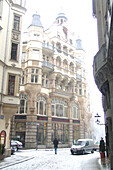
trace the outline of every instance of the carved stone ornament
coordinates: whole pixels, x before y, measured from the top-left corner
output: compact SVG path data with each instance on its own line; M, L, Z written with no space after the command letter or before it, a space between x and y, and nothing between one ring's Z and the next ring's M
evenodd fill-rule
M19 35L14 33L13 34L12 39L15 40L19 41Z

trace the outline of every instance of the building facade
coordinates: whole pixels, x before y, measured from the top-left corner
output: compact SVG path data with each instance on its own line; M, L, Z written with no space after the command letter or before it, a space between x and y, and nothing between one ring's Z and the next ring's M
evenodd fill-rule
M97 0L99 1L94 0L93 3L93 15L97 18L98 30L99 52L95 55L94 59L94 63L93 67L94 71L94 75L95 81L98 87L101 92L103 97L103 102L102 100L105 116L105 120L106 140L106 145L107 155L110 156L111 162L111 169L113 169L113 1L111 0Z
M11 153L10 152L10 121L13 114L14 116L15 112L17 112L19 104L19 79L21 72L21 38L22 18L23 14L24 16L25 10L25 0L0 0L0 144L5 144L6 151L6 155Z
M27 31L24 35L25 37L23 42L22 57L22 72L20 82L20 106L17 113L15 115L12 120L12 124L11 133L12 138L19 138L26 148L36 148L37 145L40 148L51 148L53 144L53 140L56 136L59 141L59 147L67 147L72 145L73 141L79 138L86 138L90 137L90 118L93 116L90 112L90 107L88 95L86 76L85 63L85 53L82 47L82 43L80 39L75 40L73 36L70 32L68 28L68 23L67 18L64 13L59 13L55 21L51 27L46 30L45 31L40 21L40 17L37 13L32 16L32 22Z

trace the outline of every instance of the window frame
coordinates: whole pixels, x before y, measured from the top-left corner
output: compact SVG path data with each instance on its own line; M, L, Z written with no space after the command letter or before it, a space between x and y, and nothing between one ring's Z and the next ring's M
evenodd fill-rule
M18 114L27 114L28 106L28 96L25 94L20 94L20 106L18 108ZM24 102L24 107L23 108L24 112L21 113L20 111L21 109L21 100L25 101Z
M37 115L42 115L46 116L47 114L47 107L46 98L42 96L38 96L40 97L37 97ZM43 110L42 114L40 114L40 103L43 103L43 107L42 110Z
M18 48L19 44L18 43L12 42L11 47L11 60L13 60L17 61L18 55L18 50L19 46ZM15 51L15 47L13 47L13 44L16 45L16 49Z
M63 117L68 118L68 104L64 101L57 99L52 99L51 104L51 115L57 117L61 117L59 118ZM62 112L63 110L63 115L61 115L59 114L58 116L57 111L57 105L59 105L63 107ZM53 108L55 109L52 109ZM53 114L53 112L54 112L54 113ZM65 114L65 112L66 112L66 113Z
M14 18L13 29L17 31L20 31L20 16L16 14L14 14ZM18 18L18 19L17 20L17 18Z
M15 82L16 76L14 75L9 74L8 81L8 95L14 96L15 90ZM14 77L14 80L12 80L9 78ZM12 85L13 82L13 87L11 87ZM12 89L13 89L13 90L12 91Z
M79 117L79 113L78 106L76 103L73 103L72 106L72 117L73 119L77 119L78 121Z

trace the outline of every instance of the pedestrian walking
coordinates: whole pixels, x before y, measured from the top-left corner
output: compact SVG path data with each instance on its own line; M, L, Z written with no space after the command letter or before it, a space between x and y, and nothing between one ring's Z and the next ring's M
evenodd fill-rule
M100 154L102 159L103 158L105 157L105 143L102 137L101 138L99 148Z
M58 142L57 138L55 138L53 142L55 150L55 154L57 154Z

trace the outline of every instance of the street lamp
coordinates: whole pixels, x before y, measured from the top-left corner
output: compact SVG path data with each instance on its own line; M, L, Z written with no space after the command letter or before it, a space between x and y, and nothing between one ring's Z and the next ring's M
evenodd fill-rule
M97 117L95 118L99 117L97 118L101 117L98 113L93 117Z
M100 120L97 119L95 122L99 125L106 125L101 123L100 124ZM97 113L94 117L96 118L100 118L101 116Z
M37 125L37 129L36 142L36 151L38 148L38 129L40 124L39 123L35 124Z

